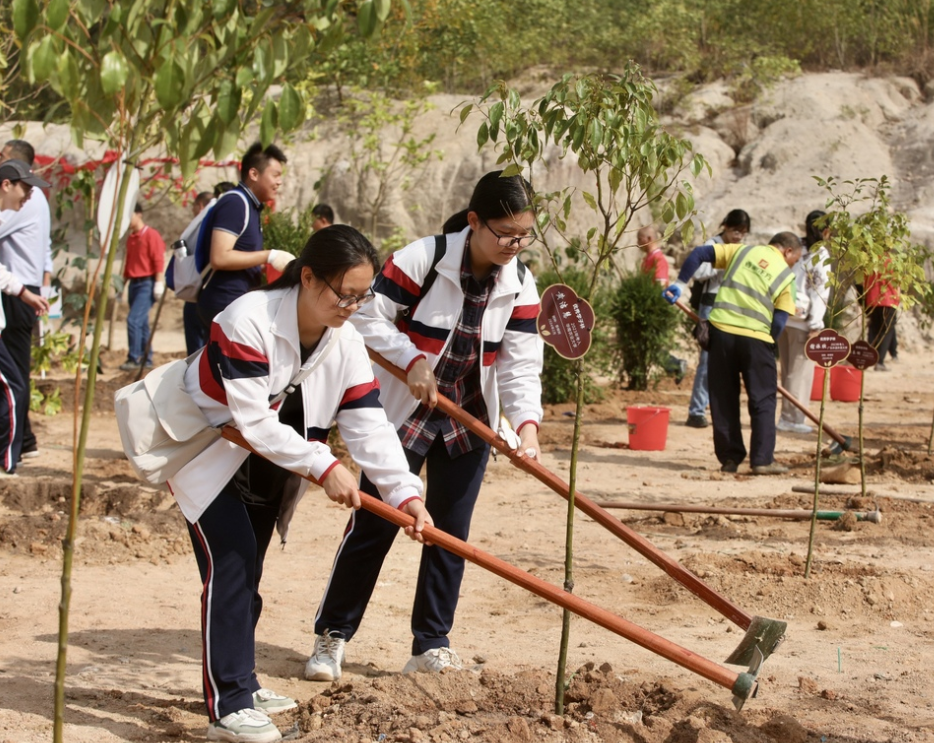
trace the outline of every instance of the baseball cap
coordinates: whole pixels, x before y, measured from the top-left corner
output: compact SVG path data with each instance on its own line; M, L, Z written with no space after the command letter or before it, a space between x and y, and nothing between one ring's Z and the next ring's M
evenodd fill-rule
M50 187L50 183L35 175L27 164L21 160L11 159L0 164L0 183L4 180L17 181L21 181L28 185L36 187L45 188Z

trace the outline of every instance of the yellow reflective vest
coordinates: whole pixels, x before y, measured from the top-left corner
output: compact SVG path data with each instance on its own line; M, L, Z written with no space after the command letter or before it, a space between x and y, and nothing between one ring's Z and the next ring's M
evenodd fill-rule
M774 312L780 296L788 289L792 315L795 296L794 276L780 252L772 246L717 246L717 258L714 265L726 269L709 318L711 323L723 331L753 337L769 343L773 342L770 332ZM725 266L717 265L725 261Z

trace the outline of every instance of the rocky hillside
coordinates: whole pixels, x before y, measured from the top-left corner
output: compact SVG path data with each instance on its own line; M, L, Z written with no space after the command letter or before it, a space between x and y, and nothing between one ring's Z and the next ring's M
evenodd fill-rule
M909 213L915 239L929 243L934 237L934 103L927 102L915 82L907 78L870 78L854 73L805 74L779 83L750 105L737 105L724 83L714 83L695 90L675 105L665 123L691 140L712 165L712 177L703 176L695 183L698 222L711 232L730 208L743 208L753 216L753 238L765 239L778 230L802 230L805 213L823 206L827 196L811 176L836 176L842 179L887 175L893 180L893 204ZM480 120L471 117L461 128L453 111L465 98L441 94L430 99L435 107L416 122L415 136L436 135L433 147L441 152L406 190L393 191L381 220L383 233L400 227L409 239L434 232L448 215L465 206L475 180L496 165L496 153L489 148L477 153L475 132ZM361 218L357 195L361 186L353 180L347 158L347 131L326 119L293 136L285 146L290 158L281 206L303 206L316 199L334 205L341 221L359 225ZM26 136L43 155L64 155L78 163L102 155L102 149L91 145L80 152L71 144L66 127L28 124ZM549 189L567 185L584 186L571 162L559 160L556 150L547 170L536 174L537 187ZM184 211L166 198L152 205L151 220L167 236L175 236L188 219ZM529 102L552 83L547 75L538 71L517 84ZM234 168L209 168L202 173L200 187L207 188L222 179L237 180ZM329 171L317 195L313 184ZM0 127L0 138L9 136L11 124ZM582 232L590 225L576 224ZM83 244L77 235L72 244Z

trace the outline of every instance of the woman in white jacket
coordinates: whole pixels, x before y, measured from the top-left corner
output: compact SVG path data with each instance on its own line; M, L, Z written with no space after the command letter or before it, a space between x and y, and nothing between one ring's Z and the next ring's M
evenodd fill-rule
M427 470L426 505L438 528L465 540L489 455L487 443L434 408L441 394L494 428L502 413L520 437L520 452L537 457L543 347L535 328L540 302L533 278L516 255L536 239L530 185L519 176L502 178L502 170L486 174L476 186L468 208L447 221L443 235L421 239L396 252L385 263L373 286L377 297L352 320L370 347L409 375L405 384L381 369L376 372L384 393L387 414L400 436L413 474ZM316 644L304 674L310 680L333 680L340 677L345 644L356 632L397 529L363 512L355 512L345 533L315 622ZM403 670L429 672L461 667L449 640L464 570L464 560L436 546L425 546L422 554L412 614L412 657ZM373 486L363 478L361 489L368 492Z
M233 422L260 457L221 439L210 446L168 482L185 516L202 579L203 689L210 722L207 739L269 743L282 738L267 714L295 707L294 701L261 687L255 675L254 634L263 603L258 590L266 551L277 523L282 534L287 525L283 523L307 482L290 473L314 475L331 500L353 508L361 507L356 480L326 446L328 430L335 420L349 451L383 499L416 518L407 535L420 540L422 525L431 523L420 496L422 483L409 472L403 450L379 403L379 390L361 336L346 321L354 311L373 297L369 287L379 262L371 244L355 229L339 225L313 234L302 253L273 285L238 298L215 318L208 343L186 372L186 389L213 425ZM291 390L281 403L269 405L287 386ZM292 384L298 375L311 369L298 385Z

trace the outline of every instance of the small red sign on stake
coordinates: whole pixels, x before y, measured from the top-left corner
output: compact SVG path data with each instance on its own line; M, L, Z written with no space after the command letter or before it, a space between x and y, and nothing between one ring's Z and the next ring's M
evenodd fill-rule
M543 292L541 299L541 307L537 322L539 332L545 342L552 346L559 355L567 359L581 358L590 348L595 318L593 309L587 301L580 298L570 286L555 283Z
M831 329L824 329L816 336L807 341L805 347L805 353L807 357L818 365L826 369L846 360L850 353L850 342L843 336Z
M853 342L849 357L849 363L857 369L862 370L875 365L878 361L879 355L877 350L868 342L864 340Z

